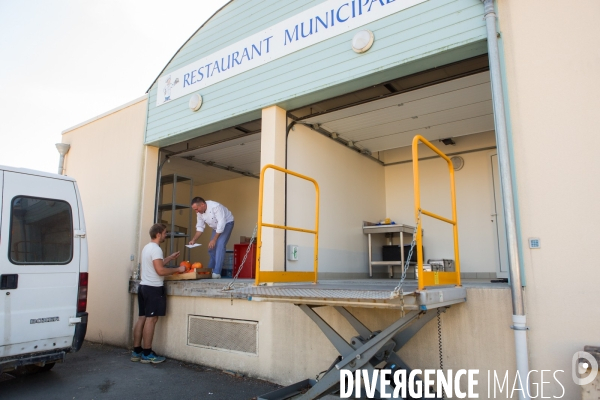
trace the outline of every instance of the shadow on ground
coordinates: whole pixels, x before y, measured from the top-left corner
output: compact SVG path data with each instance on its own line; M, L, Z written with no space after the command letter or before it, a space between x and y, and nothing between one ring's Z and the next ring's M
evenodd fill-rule
M230 374L204 366L169 360L161 364L144 364L130 361L130 350L86 342L78 353L68 354L65 363L56 365L51 371L32 374L13 373L0 375L0 399L87 399L175 399L179 400L190 399L251 399L281 387L265 381Z

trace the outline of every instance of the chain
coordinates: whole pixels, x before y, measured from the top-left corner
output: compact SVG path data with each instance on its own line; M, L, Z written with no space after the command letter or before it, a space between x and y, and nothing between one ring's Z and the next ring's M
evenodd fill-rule
M421 209L419 209L416 224L413 232L413 236L410 249L407 257L405 260L405 264L403 268L400 281L391 294L392 298L400 297L401 305L401 313L404 317L404 305L403 286L406 276L407 271L411 260L414 248L416 244L416 239L418 227L420 223ZM403 249L400 250L403 251Z
M245 262L250 251L251 251L252 245L256 236L257 230L257 225L256 225L253 232L251 239L249 243L245 254L239 267L237 272L233 278L233 279L228 285L223 288L223 291L233 290L234 288L233 286L243 268Z
M438 340L439 356L440 366L440 370L443 374L443 356L442 339L441 318L441 313L440 308L437 308L437 322ZM443 388L442 389L442 393L437 395L441 395L441 399L445 399L446 394Z

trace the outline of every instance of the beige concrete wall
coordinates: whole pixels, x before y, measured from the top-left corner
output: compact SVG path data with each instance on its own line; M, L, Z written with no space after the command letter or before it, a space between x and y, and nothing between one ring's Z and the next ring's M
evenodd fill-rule
M433 143L443 152L452 153L481 149L483 150L459 155L464 159L464 167L455 173L455 181L459 235L459 246L462 273L493 273L495 278L497 259L496 237L494 233L495 225L491 216L494 212L493 182L490 156L496 152L488 149L495 146L494 131L480 134L457 137L455 146L447 146L437 142ZM414 225L414 208L413 163L410 162L385 166L386 215L396 222ZM446 162L440 158L420 161L419 166L421 189L421 208L448 218L452 217L451 206L449 176ZM450 225L425 216L422 220L424 234L423 238L425 258L447 258L454 259L453 233ZM412 160L411 146L387 151L382 154L386 164ZM423 145L419 145L419 158L432 157L435 153Z
M140 273L140 264L139 259L141 250L150 240L149 230L154 223L155 215L157 170L158 162L158 147L145 146L144 164L141 177L140 177L142 184L141 199L139 207L138 234L137 238L138 246L138 252L136 260L136 275Z
M366 274L368 270L367 251L367 240L362 231L363 220L376 221L385 218L385 187L383 166L302 125L296 125L289 135L288 150L288 168L294 171L308 176L316 180L320 188L319 271L325 273ZM288 225L308 229L315 229L315 190L313 184L295 177L288 177ZM292 232L288 232L288 244L300 245L300 260L288 262L288 270L312 270L314 238L311 234Z
M86 340L124 346L129 344L132 302L127 290L129 278L137 265L138 256L140 204L150 191L140 178L150 157L143 144L144 126L146 114L146 98L62 134L62 142L72 145L66 157L66 174L77 179L85 214L89 249L89 286L87 310L90 314ZM134 260L129 260L133 254Z
M316 376L320 372L327 369L338 354L334 348L313 322L297 307L290 304L253 302L242 300L234 300L169 296L167 316L158 322L153 347L157 352L181 360L239 372L285 385ZM481 398L487 398L487 370L507 371L514 376L514 352L505 350L514 348L513 332L505 328L511 322L510 292L508 288L472 288L467 290L468 303L453 306L441 317L444 369L467 368L480 369L478 392ZM188 315L197 315L258 321L258 356L201 348L187 345ZM437 323L434 317L398 354L413 368L439 368ZM399 311L350 308L351 312L371 330L383 329L399 318ZM347 340L357 335L347 322L330 307L321 307L316 311Z
M286 137L287 118L285 110L277 106L271 106L262 110L261 129L261 169L266 165L270 164L280 167L285 167ZM285 196L284 185L284 174L272 169L265 173L263 186L264 190L262 217L263 222L280 225L284 225L284 200ZM272 249L261 254L261 269L273 271L284 271L283 258L284 231L276 229L267 229L260 234L264 249Z
M525 292L529 330L530 369L564 370L565 398L580 398L580 391L570 379L572 354L587 345L600 345L600 290L600 268L595 264L600 214L597 210L600 191L597 178L600 174L598 119L600 83L598 72L600 53L596 51L600 28L596 21L600 11L600 3L594 0L583 0L570 7L559 1L519 1L499 0L499 21L504 48L519 201L527 286ZM541 249L529 250L526 240L530 237L540 237ZM562 389L555 383L545 396L560 396ZM558 226L566 229L559 233Z

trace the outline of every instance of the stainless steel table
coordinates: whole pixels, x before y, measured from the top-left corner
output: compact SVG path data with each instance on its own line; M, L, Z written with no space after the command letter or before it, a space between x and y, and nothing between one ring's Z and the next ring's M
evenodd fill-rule
M369 270L369 276L372 277L372 267L375 265L387 265L391 279L393 276L393 266L400 265L403 269L405 264L404 243L404 235L407 234L411 236L411 240L412 242L412 237L415 227L402 224L384 225L366 225L363 222L363 233L368 235L368 248ZM372 261L372 241L371 234L386 234L388 233L392 234L395 233L399 233L400 241L400 247L401 261ZM392 242L390 237L389 245Z

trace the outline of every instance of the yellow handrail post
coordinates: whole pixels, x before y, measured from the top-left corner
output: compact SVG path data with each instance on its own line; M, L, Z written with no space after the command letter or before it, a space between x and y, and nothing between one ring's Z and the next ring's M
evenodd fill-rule
M313 272L263 271L262 276L266 277L265 282L301 282L312 281L317 284L318 276L318 240L319 218L319 187L317 182L311 178L292 171L271 164L267 164L262 168L260 176L257 233L256 271L255 276L255 285L261 284L260 259L262 248L262 227L289 230L313 234L315 235L314 244L314 263ZM315 185L316 201L315 214L316 212L315 226L314 230L293 227L273 224L263 223L264 176L267 169L273 169L311 182Z
M454 173L452 162L447 156L436 147L420 135L416 135L413 139L412 144L413 170L414 187L415 209L415 217L417 224L417 236L416 240L417 252L418 284L419 290L423 290L425 286L431 286L445 284L450 284L461 285L460 272L460 264L458 240L458 230L456 206L456 199ZM420 186L418 162L418 144L420 141L441 157L447 162L450 176L450 191L452 210L452 220L448 219L422 209L420 202ZM422 234L421 215L425 215L453 225L455 268L455 272L445 272L423 271Z
M263 202L264 180L264 174L265 168L262 169L259 184L259 197L258 210L257 233L256 240L257 244L256 259L255 285L258 285L260 281L260 260L262 244L262 230Z

